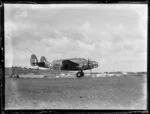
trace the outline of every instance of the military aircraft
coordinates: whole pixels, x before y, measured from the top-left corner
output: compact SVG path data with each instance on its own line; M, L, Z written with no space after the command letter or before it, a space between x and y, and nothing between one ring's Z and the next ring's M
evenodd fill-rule
M57 60L53 60L51 63L47 61L45 57L43 56L42 55L39 63L38 60L35 54L32 54L30 60L31 67L32 66L36 66L45 68L49 68L53 70L60 70L75 71L79 71L76 74L77 77L79 78L84 76L84 74L83 70L89 70L95 68L99 67L98 66L98 62L89 60L90 59L78 58L62 59Z

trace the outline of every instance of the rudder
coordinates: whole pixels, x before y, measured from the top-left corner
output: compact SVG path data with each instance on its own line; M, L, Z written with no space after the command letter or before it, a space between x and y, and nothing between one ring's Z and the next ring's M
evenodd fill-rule
M35 54L32 54L30 60L30 61L31 66L36 66L38 62L38 60Z

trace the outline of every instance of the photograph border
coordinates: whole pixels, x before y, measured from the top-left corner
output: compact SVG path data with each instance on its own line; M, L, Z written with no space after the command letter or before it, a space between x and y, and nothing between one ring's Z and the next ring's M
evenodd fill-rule
M0 9L1 13L0 14L1 19L0 32L1 38L0 36L1 55L0 73L2 74L0 78L1 84L0 92L1 94L1 113L4 114L6 113L11 114L9 113L13 114L22 113L20 114L29 113L31 114L36 113L44 114L47 113L57 113L55 114L64 113L99 113L99 112L102 113L149 113L149 90L148 92L149 86L149 76L148 67L147 68L147 110L89 110L91 109L87 110L83 109L78 110L62 109L52 109L48 110L48 109L39 110L35 109L31 110L6 110L5 107L5 45L4 47L5 42L5 38L4 33L5 33L4 28L4 22L5 24L4 15L4 4L148 4L148 2L147 0L143 1L144 0L139 1L133 0L135 1L124 1L120 0L115 2L111 0L92 1L74 1L76 2L70 1L58 1L60 2L52 1L32 1L6 1L8 0L1 2ZM147 35L147 47L149 47L148 42L148 36L150 35ZM149 56L148 48L147 49L147 60ZM147 22L148 26L147 27L149 28L149 17ZM148 30L147 34L149 33L149 29L146 29ZM147 62L147 66L150 66L148 64Z

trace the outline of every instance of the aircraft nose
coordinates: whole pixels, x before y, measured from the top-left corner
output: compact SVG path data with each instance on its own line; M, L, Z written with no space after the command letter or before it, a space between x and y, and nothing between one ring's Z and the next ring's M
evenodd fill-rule
M95 68L99 67L98 66L98 62L94 61L93 62L94 69Z

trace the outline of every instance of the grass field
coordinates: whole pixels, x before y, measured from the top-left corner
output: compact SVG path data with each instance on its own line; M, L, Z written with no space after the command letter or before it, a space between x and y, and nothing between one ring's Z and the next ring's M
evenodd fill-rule
M50 78L52 79L42 78L37 79L31 78L6 78L5 83L5 108L8 109L125 109L138 109L136 110L146 109L146 76L135 76L127 75L129 76L112 77L86 78L87 77L79 78Z

